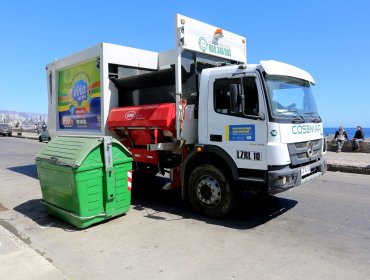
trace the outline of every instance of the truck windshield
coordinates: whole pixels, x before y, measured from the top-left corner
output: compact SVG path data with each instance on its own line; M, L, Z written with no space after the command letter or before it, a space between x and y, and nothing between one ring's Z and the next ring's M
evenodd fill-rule
M269 75L265 75L268 90L270 111L273 118L277 120L277 121L282 120L296 122L321 122L317 109L310 82L296 78L285 76Z

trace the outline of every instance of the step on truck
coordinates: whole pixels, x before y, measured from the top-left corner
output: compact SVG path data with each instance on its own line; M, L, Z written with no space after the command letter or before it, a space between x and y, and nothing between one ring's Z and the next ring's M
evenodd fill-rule
M175 21L175 48L169 51L157 52L104 43L47 64L46 69L48 88L48 123L50 136L69 135L92 135L113 136L130 149L134 162L134 178L169 173L170 181L164 189L181 188L182 198L188 198L196 210L209 217L223 217L233 210L238 197L241 193L247 191L265 195L272 195L302 184L325 173L326 162L323 156L326 150L323 134L323 124L317 109L312 89L315 82L308 72L288 64L271 60L262 61L258 64L247 64L246 38L211 25L177 14Z

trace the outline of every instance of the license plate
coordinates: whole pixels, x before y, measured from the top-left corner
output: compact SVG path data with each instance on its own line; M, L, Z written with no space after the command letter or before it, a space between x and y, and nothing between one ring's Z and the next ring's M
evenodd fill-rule
M311 169L310 166L304 166L306 167L302 167L301 170L301 175L302 177L306 175L311 173Z

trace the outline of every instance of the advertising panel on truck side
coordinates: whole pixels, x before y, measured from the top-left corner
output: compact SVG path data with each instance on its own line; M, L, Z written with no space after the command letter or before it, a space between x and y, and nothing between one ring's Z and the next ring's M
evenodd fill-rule
M95 59L95 60L76 66L74 66L59 72L58 91L58 109L59 125L58 129L87 130L100 131L101 127L101 98L99 61Z

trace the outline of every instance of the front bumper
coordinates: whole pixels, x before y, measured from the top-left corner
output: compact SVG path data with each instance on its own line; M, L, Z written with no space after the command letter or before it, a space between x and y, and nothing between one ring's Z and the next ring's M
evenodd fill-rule
M285 191L289 189L300 185L311 180L321 176L326 173L327 167L327 162L322 156L320 160L310 164L309 165L310 172L302 177L302 168L303 168L308 166L304 166L295 168L290 168L289 166L285 166L280 168L276 168L268 171L268 193L272 195Z

